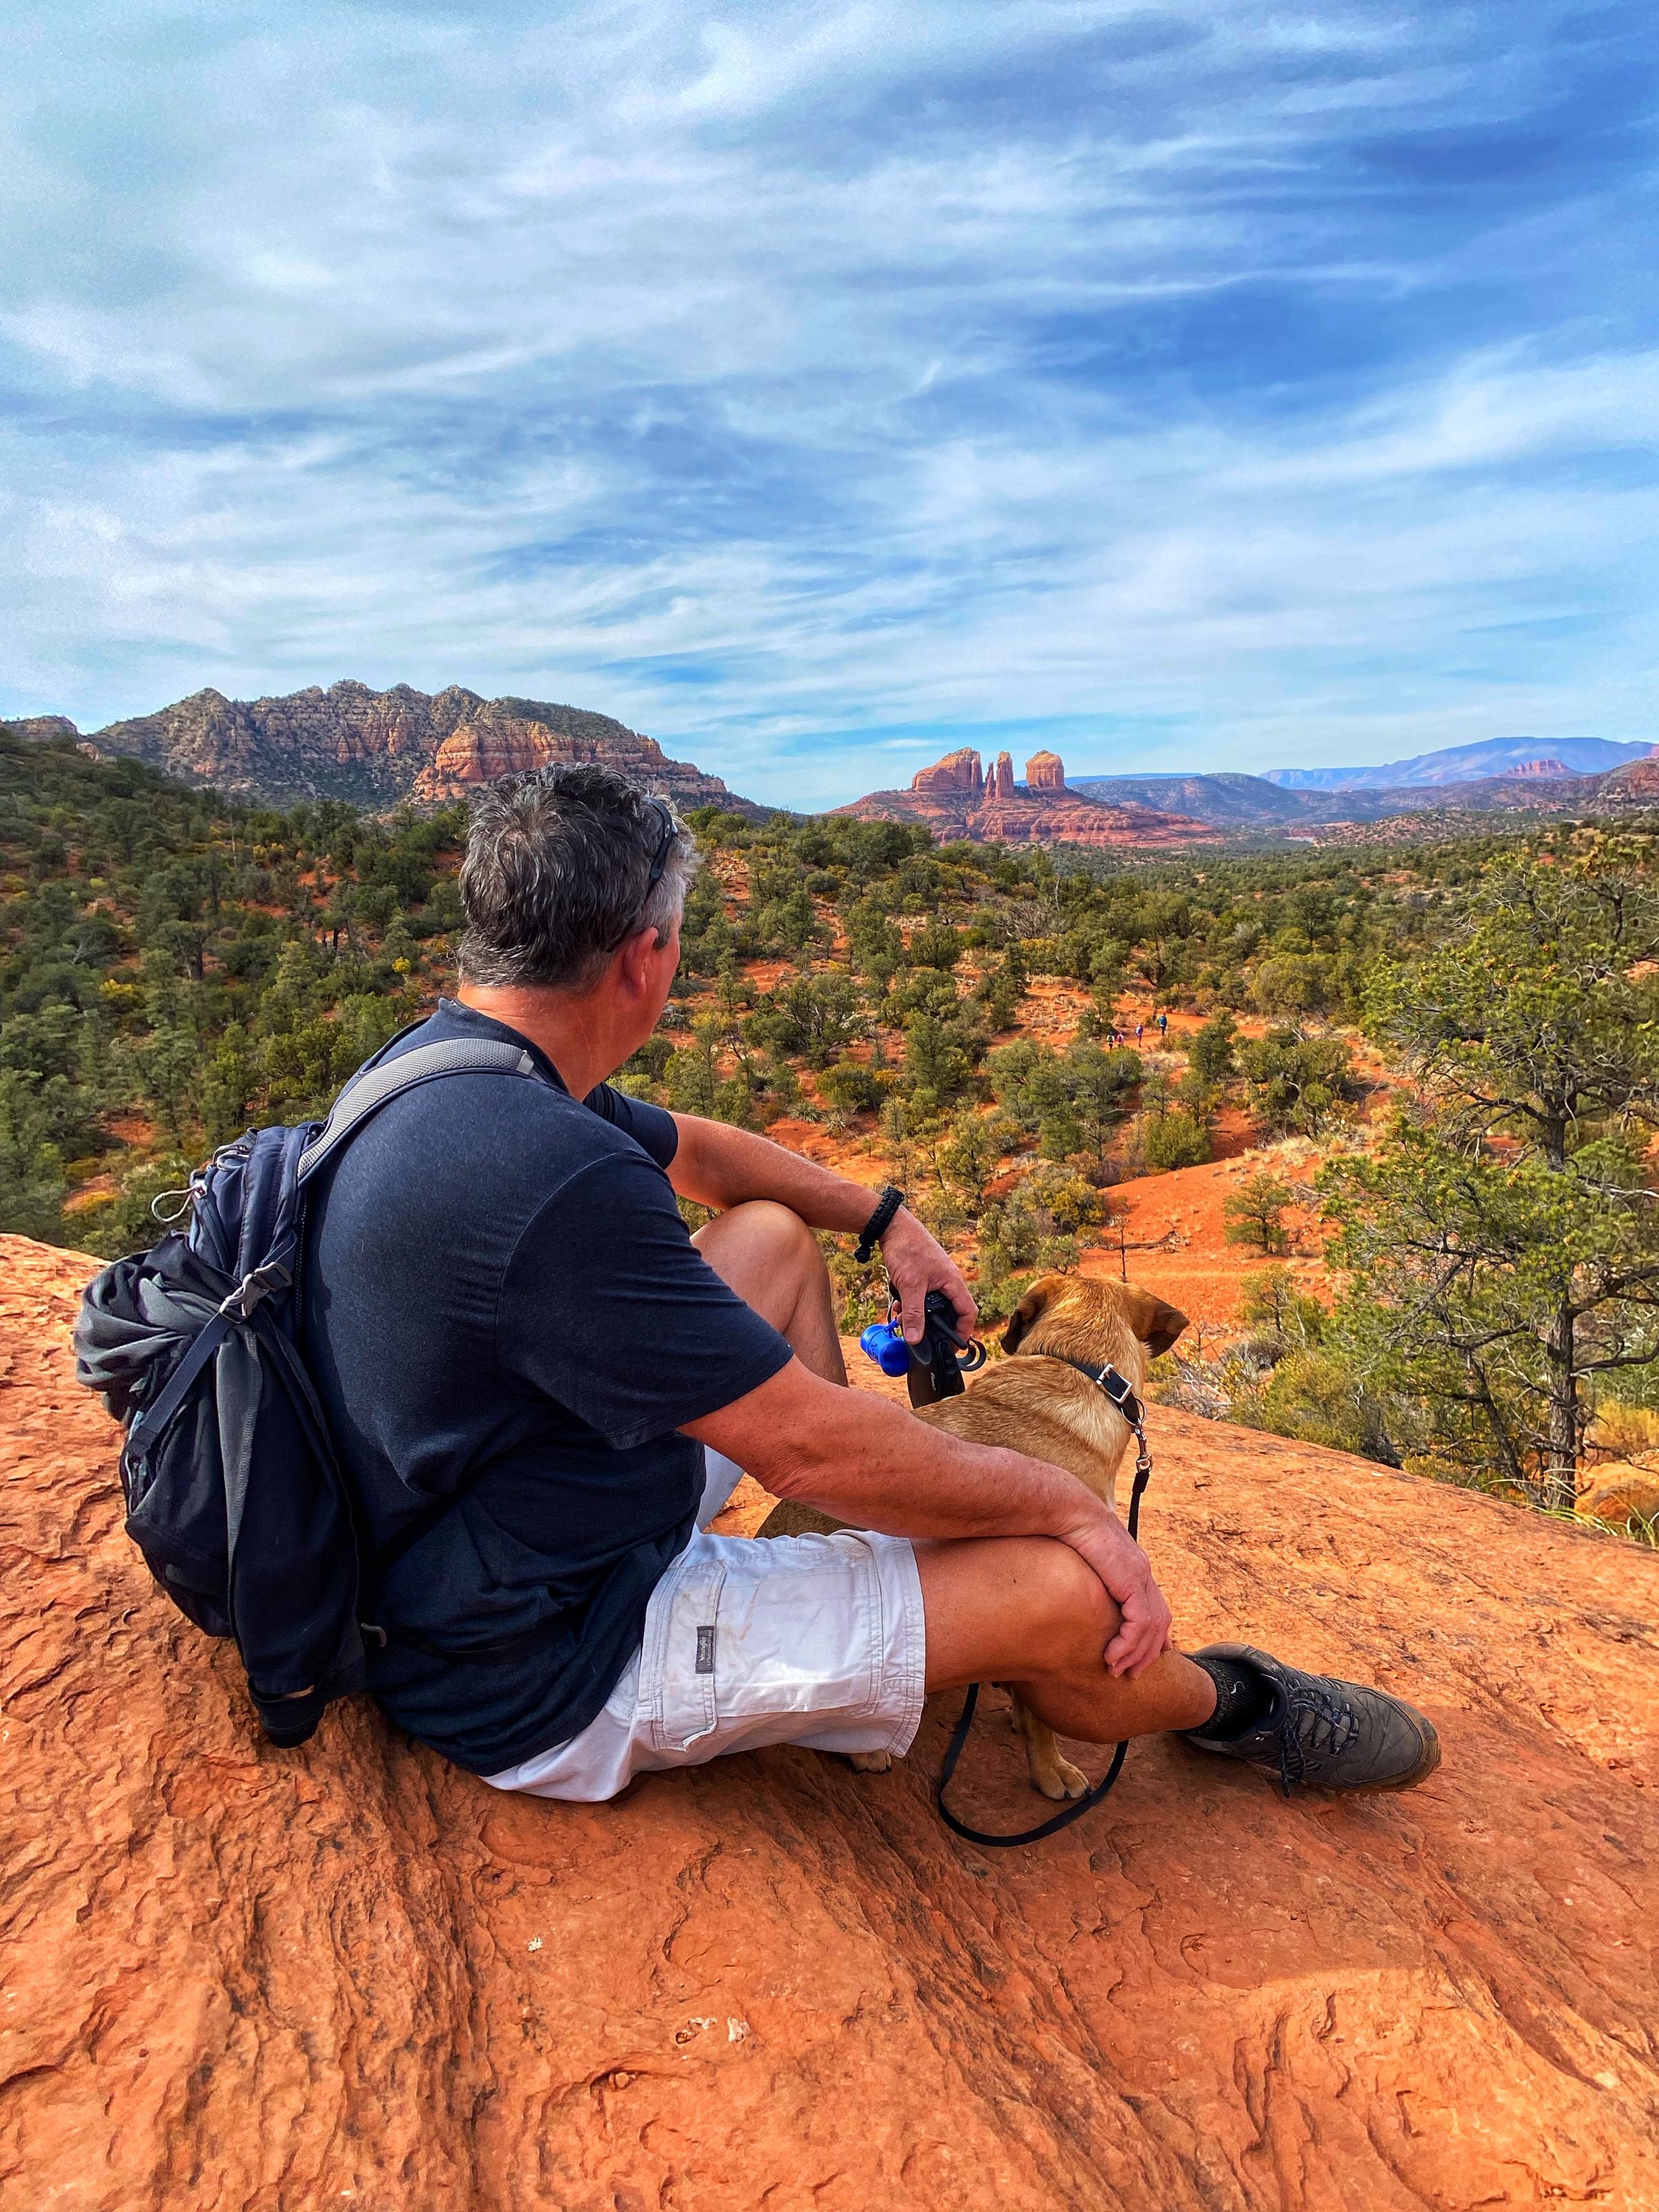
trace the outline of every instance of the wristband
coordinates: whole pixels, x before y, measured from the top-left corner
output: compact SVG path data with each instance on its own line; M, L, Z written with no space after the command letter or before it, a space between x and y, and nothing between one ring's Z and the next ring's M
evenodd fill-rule
M905 1194L896 1187L890 1184L884 1188L879 1201L861 1233L854 1252L854 1259L860 1265L867 1265L873 1257L876 1246L890 1227L897 1212L905 1202Z

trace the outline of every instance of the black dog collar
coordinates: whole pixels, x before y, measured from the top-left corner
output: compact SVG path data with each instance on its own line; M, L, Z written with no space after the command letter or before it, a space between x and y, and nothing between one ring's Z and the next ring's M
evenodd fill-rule
M1036 1356L1056 1358L1084 1375L1092 1383L1100 1388L1122 1413L1133 1430L1139 1431L1144 1425L1144 1408L1128 1379L1109 1364L1097 1364L1057 1353L1046 1353Z

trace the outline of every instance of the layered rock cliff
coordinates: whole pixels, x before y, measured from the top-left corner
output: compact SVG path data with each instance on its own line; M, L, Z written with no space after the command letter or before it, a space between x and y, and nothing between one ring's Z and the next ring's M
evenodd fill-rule
M1063 842L1091 845L1182 846L1212 841L1216 833L1200 821L1132 802L1111 803L1067 789L1061 758L1051 752L1038 752L1028 761L1024 788L1015 785L1011 757L1003 751L988 778L976 751L963 748L916 772L908 791L884 791L868 794L836 811L861 818L924 821L941 837L1012 843Z
M3 1701L0 2196L59 2212L1417 2212L1565 2202L1637 2212L1659 2205L1659 2085L1652 1883L1659 1838L1658 1559L1627 1546L1320 1450L1152 1409L1157 1468L1144 1531L1188 1641L1233 1635L1409 1694L1443 1731L1443 1769L1407 1796L1285 1803L1261 1778L1162 1742L1135 1747L1109 1804L1042 1846L993 1854L957 1844L933 1818L927 1788L957 1698L937 1700L911 1758L884 1778L787 1749L648 1780L617 1804L586 1808L501 1797L409 1742L362 1705L336 1709L307 1751L278 1753L259 1740L233 1666L154 1592L120 1530L112 1428L71 1379L65 1336L87 1261L0 1238L0 1371L8 1443L0 1675ZM962 1802L993 1827L1038 1815L1012 1734L988 1723L966 1761Z
M1648 757L1633 762L1601 779L1595 811L1601 813L1659 806L1659 757Z
M78 740L80 734L75 722L61 715L49 714L40 716L21 718L7 725L15 734L31 742L44 743L65 739Z
M957 795L975 804L982 794L984 782L978 752L971 749L961 749L946 755L938 762L919 770L913 779L912 790L920 793Z
M134 756L185 781L285 805L303 798L336 798L370 808L451 799L500 775L552 761L599 761L635 776L685 806L720 804L758 817L767 811L730 793L722 780L665 756L655 741L601 714L516 696L488 701L459 686L429 696L402 684L378 693L360 683L347 681L252 702L234 701L210 688L157 713L108 725L86 740L100 753Z

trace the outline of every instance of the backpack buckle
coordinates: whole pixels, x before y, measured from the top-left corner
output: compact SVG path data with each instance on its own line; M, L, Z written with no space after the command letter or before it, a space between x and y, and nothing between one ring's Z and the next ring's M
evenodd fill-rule
M217 1310L228 1317L246 1319L254 1308L268 1296L291 1285L293 1278L290 1269L280 1261L271 1261L250 1272L226 1297Z
M389 1635L384 1627L373 1623L359 1622L360 1633L367 1639L375 1639L375 1648L383 1651L389 1647Z

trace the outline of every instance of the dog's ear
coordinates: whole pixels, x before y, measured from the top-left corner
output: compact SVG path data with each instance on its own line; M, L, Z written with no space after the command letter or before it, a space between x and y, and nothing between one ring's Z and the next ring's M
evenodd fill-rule
M1170 1350L1188 1325L1188 1316L1146 1289L1127 1285L1123 1293L1126 1313L1135 1333L1146 1346L1151 1356L1157 1357Z
M1013 1354L1058 1290L1063 1286L1064 1279L1054 1273L1039 1279L1028 1291L1019 1305L1009 1317L1000 1340L1003 1352Z

